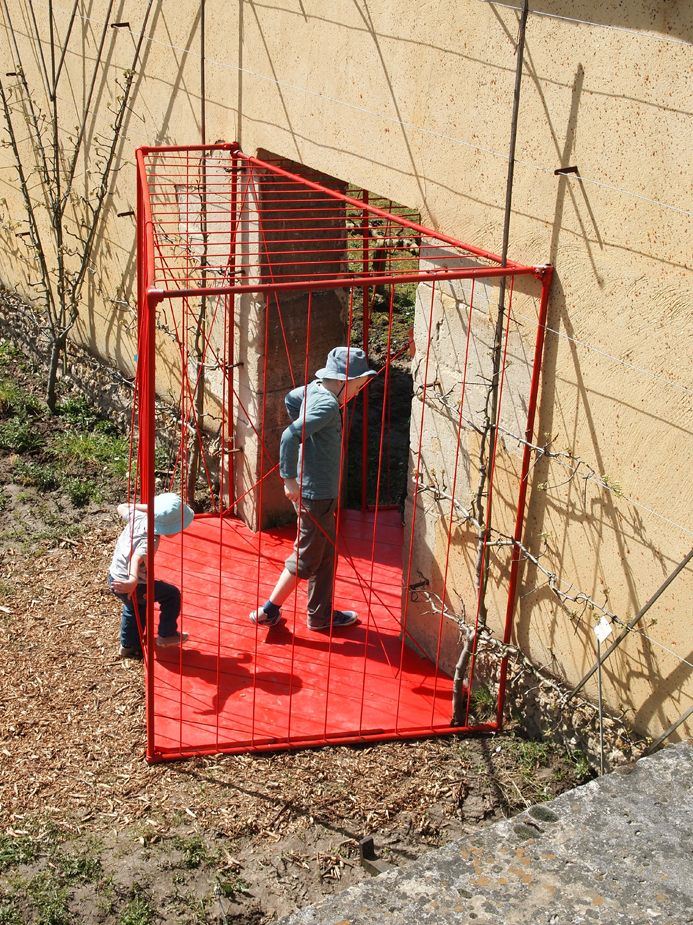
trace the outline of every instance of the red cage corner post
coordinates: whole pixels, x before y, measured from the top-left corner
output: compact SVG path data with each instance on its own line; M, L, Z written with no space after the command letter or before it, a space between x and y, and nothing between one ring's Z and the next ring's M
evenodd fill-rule
M502 720L508 658L502 658L496 718L470 722L471 675L455 688L448 651L454 573L461 552L453 534L465 522L463 459L478 400L494 286L505 277L510 291L502 346L497 420L490 451L484 544L494 546L493 499L501 432L512 435L519 457L501 465L503 484L513 495L515 541L522 537L551 269L520 265L423 227L407 210L305 169L247 155L235 144L146 148L137 150L138 394L138 452L132 495L148 502L157 490L175 490L204 509L187 531L148 549L147 639L154 638L156 617L152 591L155 575L179 585L182 598L180 628L191 637L174 651L145 646L147 759L153 761L200 755L499 730ZM250 623L247 614L266 599L292 545L294 528L287 521L277 464L285 391L310 379L330 346L342 343L368 347L377 327L380 339L379 369L361 413L362 440L348 442L354 414L346 410L342 435L342 486L337 509L335 600L354 602L361 624L342 633L316 634L306 628L303 588L284 604L285 625L269 632ZM425 590L428 612L416 604L430 498L436 497L444 542L436 551L439 579ZM508 564L508 592L497 641L510 642L520 559L516 541ZM411 374L400 366L413 347L397 313L416 298L416 366ZM413 374L412 417L391 410L397 381ZM457 366L451 387L441 392L445 370L439 342L445 329L453 340ZM437 430L449 434L441 455L447 489L429 485ZM391 430L406 427L410 461L401 456L390 474ZM385 494L390 475L408 487L404 519ZM479 595L471 592L461 611L479 616ZM514 289L534 311L520 316L513 305ZM453 722L453 699L462 695L464 722ZM371 294L379 293L379 320L370 318ZM467 627L476 652L479 625ZM157 390L169 412L157 416ZM367 242L374 234L378 242L377 262ZM347 478L357 479L356 492L347 492ZM522 340L531 328L532 345Z

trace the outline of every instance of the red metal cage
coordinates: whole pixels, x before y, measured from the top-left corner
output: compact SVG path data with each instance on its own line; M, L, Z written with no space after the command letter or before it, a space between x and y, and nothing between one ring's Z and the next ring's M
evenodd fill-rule
M501 657L496 715L480 721L471 707L482 597L490 581L497 581L487 557L498 547L492 518L495 468L504 434L514 442L518 463L504 480L504 504L514 510L513 538L522 535L551 268L519 265L421 226L413 212L301 167L249 156L235 144L138 149L137 267L138 273L137 451L131 477L131 499L148 502L158 490L177 490L201 512L188 530L148 548L146 641L155 637L154 577L178 584L183 599L180 626L191 638L174 650L145 645L147 756L150 762L186 756L498 730L502 722L507 659ZM358 627L319 636L306 629L302 588L285 603L283 628L267 630L248 622L248 612L264 602L295 536L282 495L277 463L284 391L310 380L328 347L344 343L372 348L378 328L379 369L343 428L342 487L337 505L335 600L352 600L361 614ZM495 420L491 426L483 523L477 523L483 573L466 603L467 634L451 606L458 527L475 523L464 502L463 470L484 376L483 349L499 282L507 286ZM442 540L436 551L437 580L421 579L420 554L429 498L436 501ZM511 545L500 582L507 582L507 603L496 636L501 645L510 641L520 560L519 547ZM449 655L451 617L454 630L472 646L464 677L454 679ZM411 421L393 397L398 382L410 383L407 365L413 363L409 395L414 404ZM436 449L429 421L444 411L449 440ZM446 485L426 482L441 455ZM424 598L431 613L412 615ZM348 442L355 418L361 436ZM442 355L452 384L443 383ZM521 289L523 314L514 309ZM155 531L150 503L147 529Z

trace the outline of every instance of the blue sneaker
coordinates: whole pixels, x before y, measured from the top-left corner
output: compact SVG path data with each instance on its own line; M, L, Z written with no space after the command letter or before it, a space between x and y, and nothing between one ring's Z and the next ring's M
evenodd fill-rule
M329 632L331 628L334 630L348 627L359 623L358 614L354 611L343 611L335 610L332 614L332 618L331 623L319 626L307 625L310 630L321 632Z
M275 617L271 617L261 608L258 610L254 610L249 615L249 620L254 624L270 628L275 626L282 621L279 613Z

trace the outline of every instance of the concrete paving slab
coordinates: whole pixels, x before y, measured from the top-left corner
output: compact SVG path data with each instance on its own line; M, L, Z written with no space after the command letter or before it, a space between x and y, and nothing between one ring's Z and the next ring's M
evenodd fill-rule
M517 815L425 855L406 867L392 870L281 920L280 925L446 925L457 922L472 925L594 925L691 925L693 921L693 745L683 742Z

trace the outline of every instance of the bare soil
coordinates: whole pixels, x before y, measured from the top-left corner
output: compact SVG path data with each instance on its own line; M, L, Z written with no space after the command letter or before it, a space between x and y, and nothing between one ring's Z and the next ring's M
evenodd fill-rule
M118 607L104 583L118 524L113 505L126 489L111 467L83 450L71 463L64 435L100 434L93 420L48 417L40 409L28 415L41 440L33 449L0 451L0 925L30 922L48 925L87 922L132 925L152 923L265 923L369 876L359 863L358 840L373 834L378 854L390 864L403 865L429 848L579 784L591 775L585 759L544 742L527 741L510 733L494 739L446 739L261 755L241 755L150 766L145 763L142 665L117 659ZM36 376L14 356L0 371L28 395L35 389ZM16 399L0 405L0 426L28 414ZM21 474L38 465L55 469L55 479L33 484ZM73 477L90 483L89 491L74 490Z

